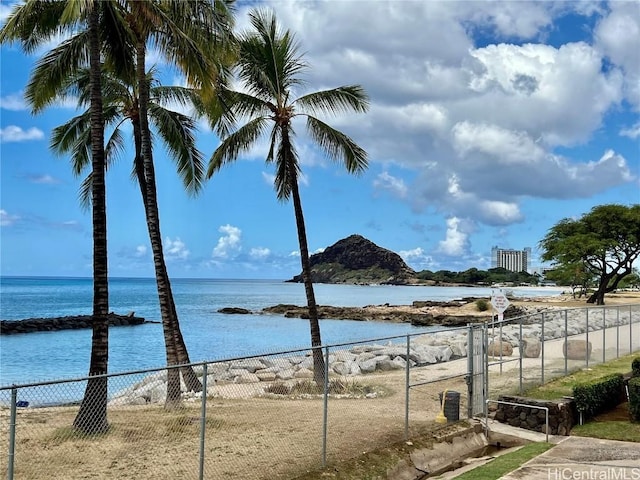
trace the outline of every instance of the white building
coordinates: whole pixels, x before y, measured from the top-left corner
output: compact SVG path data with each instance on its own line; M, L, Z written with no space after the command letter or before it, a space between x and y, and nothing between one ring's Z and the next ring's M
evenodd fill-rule
M491 264L492 268L504 268L510 271L519 272L523 271L530 272L531 268L531 248L527 247L522 250L504 249L494 246L491 251Z

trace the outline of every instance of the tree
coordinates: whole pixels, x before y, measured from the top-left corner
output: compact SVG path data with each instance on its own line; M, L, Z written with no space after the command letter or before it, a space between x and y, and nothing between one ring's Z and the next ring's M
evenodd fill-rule
M151 40L162 53L182 70L190 84L203 86L204 91L220 83L220 72L225 70L224 59L228 59L231 45L233 20L230 1L216 0L209 2L188 2L177 0L161 2L129 1L129 27L133 33L135 41L136 89L137 93L139 157L143 163L137 173L142 191L152 249L169 365L190 363L187 351L179 326L177 313L163 254L157 197L149 116L150 106L150 86L145 70L147 43ZM199 156L187 155L186 161L182 166L184 172L188 171L187 186L196 191L200 188L202 169ZM180 385L177 369L169 369L166 406L171 407L180 403ZM201 391L202 387L190 366L182 369L187 389Z
M577 220L565 218L552 227L540 243L542 261L553 261L557 266L580 265L598 280L596 290L586 302L604 305L605 294L616 289L623 278L632 273L633 262L640 256L640 205L627 206L612 204L597 206Z
M167 363L171 365L190 363L186 347L181 332L162 250L157 203L154 195L151 199L146 198L150 189L141 152L140 111L133 79L128 82L117 78L106 70L102 74L105 124L112 129L105 147L107 164L111 163L124 147L122 123L131 122L134 148L133 175L138 183L143 201L152 248L162 317ZM195 145L195 121L190 117L164 107L163 103L171 101L184 106L199 102L198 91L184 87L155 85L151 75L147 75L150 86L149 116L157 133L175 162L178 175L182 178L186 191L198 192L203 174L203 162L202 155ZM79 175L89 163L87 151L89 119L90 111L86 110L52 131L51 148L60 155L70 153L74 172ZM66 93L77 96L80 108L88 104L87 71L83 70L69 78ZM172 369L168 382L167 406L171 407L180 402L180 379L178 370ZM182 367L182 371L187 389L201 392L202 387L191 367ZM84 204L89 204L93 178L89 175L82 184L81 195Z
M0 33L0 43L20 41L25 52L30 53L62 32L73 36L62 45L68 47L61 59L61 71L73 72L81 66L88 65L90 73L90 137L92 174L93 277L92 342L88 381L79 411L74 421L74 427L86 433L100 433L108 430L107 411L107 380L106 376L108 365L108 313L109 307L107 253L107 239L104 146L104 120L102 114L101 79L101 55L104 51L105 42L111 42L113 52L122 53L127 47L119 38L120 29L111 22L119 16L117 4L95 0L75 1L64 0L45 2L30 0L15 7ZM56 88L56 77L43 80L35 90L44 93ZM37 95L27 97L35 114L45 107L47 103L39 103Z
M587 290L594 282L594 276L592 272L585 268L585 264L579 261L556 266L556 267L545 275L546 279L553 281L559 285L570 286L572 291L572 296L576 298L576 289L578 292L578 298L586 296Z
M223 140L211 157L208 172L209 178L224 165L235 161L255 144L271 124L269 151L265 162L275 165L276 174L274 184L279 201L293 200L294 211L301 257L302 273L309 316L314 364L314 379L318 385L324 383L324 361L321 348L321 335L311 273L305 223L302 208L298 182L301 169L295 143L295 132L292 123L297 117L306 117L306 127L312 140L333 160L341 162L348 172L358 174L367 168L367 154L351 138L315 117L315 113L333 114L350 111L366 112L368 108L368 97L359 85L351 85L312 93L296 98L294 88L302 84L300 75L308 67L298 53L298 45L292 33L280 30L274 14L263 10L253 10L249 16L253 30L245 33L240 38L239 57L237 69L239 78L245 90L229 92L231 100L230 108L234 118L248 119L245 124L229 134L222 133Z
M161 52L177 64L192 82L209 85L219 82L218 75L220 58L230 57L232 17L228 1L216 0L215 2L149 1L122 2L121 26L136 51L127 58L120 58L117 66L105 64L108 84L103 92L107 99L106 110L111 122L119 115L132 122L135 149L134 170L142 195L153 257L168 365L190 364L188 353L181 331L163 253L149 117L153 115L153 121L177 163L178 172L190 194L200 190L203 173L202 157L195 147L194 123L187 117L161 107L161 102L200 103L194 89L154 88L155 99L150 99L151 78L145 72L147 42L151 39ZM79 173L87 160L82 146L85 139L80 127L85 124L82 115L71 120L58 131L59 141L55 146L60 151L74 151L75 172ZM188 390L201 391L202 386L190 365L179 369L171 368L168 372L168 390L166 404L169 408L180 403L180 370ZM86 73L80 72L58 85L61 91L52 90L51 95L60 95L75 89L79 96L81 104L86 104ZM63 54L62 50L54 50L47 62L43 62L35 72L37 78L59 77L59 60L56 54ZM92 176L83 184L84 192L91 191ZM119 130L111 139L120 140ZM106 145L114 147L119 144L115 141Z

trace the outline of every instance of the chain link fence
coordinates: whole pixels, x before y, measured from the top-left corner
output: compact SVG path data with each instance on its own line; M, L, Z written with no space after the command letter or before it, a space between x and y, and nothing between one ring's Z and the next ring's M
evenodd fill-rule
M314 359L310 349L198 363L190 366L202 383L203 392L187 392L183 383L179 405L166 405L168 368L104 375L107 386L106 410L109 428L104 432L88 434L73 426L89 378L0 387L0 447L3 452L0 467L9 479L201 479L289 479L432 430L441 407L440 394L446 391L460 391L460 418L468 416L467 380L478 372L469 371L468 336L473 327L440 329L432 332L320 347L324 364L323 382L314 381ZM513 325L491 325L489 343L499 334L516 345L509 356L504 353L500 366L490 361L491 388L498 386L499 370L521 373L501 376L525 383L546 379L553 372L565 370L552 345L554 334L570 335L571 329L560 329L568 312L543 313L520 319ZM596 340L598 309L589 309L591 345L604 345L602 354L595 348L590 358L608 359L640 348L640 306L619 308L611 307L601 314L607 328L605 340ZM545 331L539 338L543 353L539 358L520 358L518 342L537 325ZM579 365L568 362L566 372Z
M539 385L561 376L565 376L576 370L585 368L640 351L640 304L619 306L599 306L565 309L550 309L534 314L488 324L488 359L489 397L494 398L505 392L522 394L527 388Z

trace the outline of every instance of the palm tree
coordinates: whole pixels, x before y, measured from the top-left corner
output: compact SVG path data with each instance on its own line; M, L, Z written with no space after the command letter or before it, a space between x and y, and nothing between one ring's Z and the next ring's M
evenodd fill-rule
M223 140L210 159L207 175L210 177L224 165L235 161L252 147L271 124L269 151L265 162L275 164L276 175L274 184L278 200L284 201L293 199L295 217L301 257L302 273L309 315L314 364L314 380L320 386L324 381L324 361L321 348L322 343L309 259L306 231L298 185L298 179L301 172L297 151L294 144L295 134L292 123L296 117L305 117L307 130L310 136L332 160L341 162L348 172L359 174L367 168L367 154L351 138L315 117L315 113L335 114L349 111L366 112L368 108L368 96L359 85L351 85L312 93L296 98L292 89L303 83L299 75L308 67L298 54L298 45L290 31L280 32L274 13L256 9L249 14L253 31L245 33L240 39L238 73L245 91L233 91L231 109L235 118L246 118L247 122L232 133L223 136Z
M220 74L224 69L224 59L230 58L229 52L233 47L232 36L233 16L230 2L225 0L215 0L211 2L187 2L176 0L163 2L129 2L129 26L134 35L136 51L136 88L137 92L139 153L142 163L138 171L153 254L157 285L164 328L168 365L190 364L186 347L179 327L178 318L164 259L160 229L151 135L149 124L150 85L145 70L147 43L151 39L167 57L179 66L191 83L203 86L210 91L220 82ZM168 369L167 407L177 406L180 400L179 370ZM200 157L189 157L187 163L190 168L189 184L195 190L199 189L202 171ZM191 367L182 369L187 389L201 391L202 387Z
M123 28L136 53L121 61L119 66L121 84L117 85L112 81L109 87L113 101L127 103L127 116L133 123L136 152L135 169L143 200L153 255L168 365L188 365L190 360L180 327L163 253L149 121L149 98L150 80L145 71L147 43L152 40L168 58L179 66L191 82L202 85L200 94L210 97L216 90L210 87L224 83L225 64L230 60L233 45L231 31L233 21L231 3L225 0L215 0L214 2L150 1L132 1L123 3ZM194 194L200 189L203 171L201 157L186 149L180 152L179 172L188 190ZM180 403L180 371L171 367L168 371L168 392L166 406L171 407ZM55 77L60 63L55 52L37 68L35 76L40 79ZM201 384L190 365L181 368L187 390L202 391ZM79 77L68 80L61 90L72 89ZM171 100L184 100L185 89L178 98L174 87ZM159 115L164 112L156 104L154 114ZM180 132L166 131L167 135L175 135ZM156 95L161 91L156 87ZM191 95L191 103L196 98ZM86 192L90 190L85 183Z
M76 1L64 0L45 2L29 0L23 4L16 6L0 32L0 43L20 41L25 52L30 53L62 32L74 36L63 43L67 48L58 72L72 72L88 63L90 74L90 135L92 175L93 275L92 346L88 381L79 411L74 421L74 426L81 431L89 434L105 432L109 427L107 417L107 378L103 375L107 373L108 361L108 322L107 318L109 307L107 255L105 171L104 154L104 120L102 116L101 76L101 53L107 52L105 58L110 61L120 56L127 48L118 26L119 10L115 2L92 0ZM62 77L45 79L32 90L44 94L56 89L56 82L65 77L63 73ZM26 96L35 114L48 104L39 102L39 95ZM110 44L111 49L105 49L104 44Z
M112 129L105 147L108 164L124 149L122 124L129 121L133 127L134 150L133 173L138 182L145 207L146 218L153 251L161 310L163 314L163 329L168 364L189 363L188 356L185 362L178 353L179 345L184 347L183 355L187 355L178 321L162 249L158 211L154 187L152 200L147 199L149 187L142 154L140 111L133 79L125 81L104 70L102 75L105 124ZM153 82L153 71L147 75L147 83L151 85L149 105L149 118L176 164L177 170L187 190L194 193L199 190L204 171L202 155L196 147L195 133L196 125L191 117L165 108L163 104L172 101L184 106L198 104L200 100L198 90L174 86L161 86ZM90 112L87 110L53 130L51 147L58 154L71 154L74 173L80 174L89 163L88 150ZM82 70L70 78L63 95L77 96L79 106L87 106L89 98L88 70ZM172 407L180 402L180 379L177 369L170 369L168 381L167 406ZM187 388L201 392L202 387L191 367L182 367ZM89 204L92 187L92 179L89 175L82 184L81 199L85 205ZM171 314L175 319L174 326L167 320ZM194 377L196 382L188 383Z

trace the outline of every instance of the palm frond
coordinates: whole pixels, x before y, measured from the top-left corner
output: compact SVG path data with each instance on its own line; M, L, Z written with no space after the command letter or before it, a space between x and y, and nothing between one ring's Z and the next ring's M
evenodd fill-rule
M91 165L90 156L90 137L88 133L90 125L90 115L88 110L82 114L74 117L65 123L53 129L51 134L50 147L55 154L60 155L71 153L72 170L75 176L79 176L85 168Z
M342 161L348 172L358 174L364 171L368 167L367 153L360 147L348 136L316 118L311 116L307 116L307 128L312 138L325 152L333 161Z
M0 44L19 42L26 53L30 54L41 45L64 31L68 25L60 21L67 2L62 0L43 2L39 0L28 0L23 3L15 6L0 31Z
M107 141L105 147L105 151L106 167L107 169L117 160L124 154L126 146L124 137L122 133L120 128L115 128L112 132Z
M84 179L81 184L79 190L78 196L80 205L84 210L88 210L90 208L92 201L92 173L89 173Z
M102 41L107 48L104 48L104 64L107 66L107 70L114 73L118 78L125 79L133 79L135 75L135 35L131 29L131 25L126 16L125 3L117 0L99 1L100 9L99 34Z
M298 53L299 47L293 34L288 31L282 32L277 23L275 15L272 11L264 9L257 9L249 13L250 20L255 32L248 32L241 35L240 44L239 75L251 93L263 99L276 99L279 105L283 105L291 87L305 82L298 76L307 66Z
M266 159L266 163L273 163L275 160L274 155L276 148L280 144L282 136L281 133L281 126L276 123L273 128L271 134L270 143L270 147Z
M201 189L204 172L204 159L202 153L197 149L195 133L197 128L193 119L185 115L161 107L156 104L149 104L149 110L150 118L154 124L165 144L171 156L176 163L179 175L182 179L186 189L191 193L196 193Z
M350 85L312 93L303 96L294 101L293 104L297 104L306 112L314 115L330 113L334 114L352 111L359 113L363 113L367 111L369 107L369 97L361 86L357 85Z
M252 120L225 138L215 151L210 159L206 177L209 178L225 164L237 160L240 154L249 150L257 139L263 135L266 125L267 119L263 117L259 117Z
M86 61L88 57L88 40L86 32L82 32L77 35L63 42L57 47L48 52L37 62L28 82L25 93L25 97L35 114L59 99L62 91L67 87L70 73L78 70Z
M274 105L272 103L242 92L233 92L231 108L237 117L243 117L250 118L257 115L264 116L272 114Z

